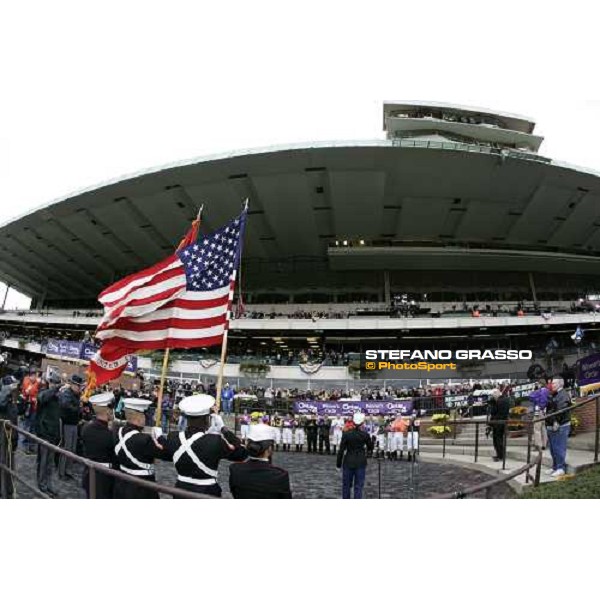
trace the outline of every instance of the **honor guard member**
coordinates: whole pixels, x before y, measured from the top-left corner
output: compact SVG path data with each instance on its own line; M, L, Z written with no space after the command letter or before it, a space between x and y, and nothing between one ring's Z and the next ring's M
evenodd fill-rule
M114 433L114 443L115 465L121 472L137 477L141 480L156 482L154 459L164 457L164 452L151 435L144 433L145 419L145 413L152 401L139 398L124 398L124 410L127 423L117 429ZM158 499L160 495L155 491L139 486L132 482L116 479L114 486L114 497L120 499Z
M318 426L319 452L319 454L323 454L323 447L325 447L325 452L328 456L330 453L330 442L331 422L328 416L324 416L319 419Z
M93 395L89 398L89 402L94 412L94 419L85 424L82 430L83 457L98 463L107 468L112 468L114 460L114 437L109 428L109 423L113 417L114 396L112 392ZM96 483L95 488L95 499L106 499L113 498L115 478L102 472L96 471L95 476ZM82 486L88 498L90 497L89 480L89 470L86 465L83 472Z
M290 451L292 442L294 422L294 420L291 414L283 419L282 426L282 443L283 451Z
M306 423L306 435L308 443L308 453L317 453L318 426L317 421L315 415L311 415Z
M305 439L305 427L308 432L308 427L310 422L303 421L300 417L296 417L294 421L294 428L295 426L294 435L294 439L296 447L296 452L302 452Z
M229 484L232 495L237 499L288 499L292 497L288 472L271 464L275 435L274 429L266 424L251 425L248 440L247 447L249 458L245 463L235 463L230 466L230 475Z
M215 398L204 393L185 397L180 403L180 410L186 415L188 424L185 432L170 432L167 437L159 437L158 442L164 449L166 460L172 460L177 472L177 480L176 487L195 493L221 497L222 490L217 480L220 460L241 461L247 457L247 452L237 437L223 426L217 432L210 426L211 412L215 404Z
M333 418L331 425L333 432L333 454L337 454L337 450L341 442L344 424L344 420L341 416L337 416Z

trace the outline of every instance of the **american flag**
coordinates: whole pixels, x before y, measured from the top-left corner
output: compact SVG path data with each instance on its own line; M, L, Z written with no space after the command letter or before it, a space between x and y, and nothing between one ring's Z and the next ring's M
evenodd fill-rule
M151 267L118 281L103 291L98 299L104 306L105 312L95 336L101 343L101 347L90 363L94 385L99 385L119 376L127 364L128 355L140 350L205 347L221 344L229 323L237 269L239 264L247 212L246 208L243 213L223 227L206 236L197 236L198 224L196 220L174 254Z

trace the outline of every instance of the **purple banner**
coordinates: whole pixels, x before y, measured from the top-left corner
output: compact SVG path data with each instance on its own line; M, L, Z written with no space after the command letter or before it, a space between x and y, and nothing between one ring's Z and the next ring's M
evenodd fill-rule
M577 381L578 385L582 386L599 382L600 380L600 354L594 354L578 360Z
M81 352L81 343L77 342L61 340L49 339L45 350L47 354L66 358L79 359Z
M349 416L357 412L362 412L368 415L393 414L407 414L412 412L413 400L381 401L328 401L294 401L294 413L300 415L309 414L330 415L340 415Z
M84 360L89 362L99 348L92 343L84 342L77 342L61 340L49 339L45 348L43 351L48 355L58 356L62 358L66 358ZM131 354L125 371L132 373L136 372L138 367L137 360L137 356Z

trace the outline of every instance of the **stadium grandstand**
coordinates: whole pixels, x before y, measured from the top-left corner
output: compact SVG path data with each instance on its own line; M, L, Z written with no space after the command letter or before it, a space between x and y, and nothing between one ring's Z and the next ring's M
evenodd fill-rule
M58 200L0 227L0 280L31 298L31 310L0 313L0 339L5 350L15 356L66 358L55 342L89 342L100 317L99 292L118 279L152 264L171 253L201 205L205 205L200 233L219 227L238 211L243 199L248 198L250 207L241 270L242 304L231 327L228 380L294 387L355 388L358 356L367 348L525 348L534 350L534 360L552 372L568 369L582 354L596 350L600 304L600 179L598 173L557 162L538 153L544 138L534 133L535 121L522 116L429 102L386 102L383 108L384 139L305 144L237 152L182 162L112 181ZM215 376L217 370L215 349L195 349L175 353L169 375L181 380ZM457 375L464 379L486 376L525 379L531 365L496 365L496 372L474 363ZM151 356L140 356L137 368L155 375L157 367ZM573 332L579 327L584 339L573 340Z

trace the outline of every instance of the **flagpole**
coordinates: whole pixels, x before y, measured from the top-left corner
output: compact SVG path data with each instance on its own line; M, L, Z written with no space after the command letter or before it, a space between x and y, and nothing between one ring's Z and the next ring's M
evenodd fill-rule
M218 376L216 390L216 407L218 413L220 410L224 371L227 353L228 335L228 330L229 322L227 322L227 326L224 333L222 344L220 363ZM244 203L244 211L247 211L249 200L247 197ZM238 268L241 273L241 255L240 253ZM232 302L229 309L229 318L231 318L231 314ZM236 278L239 287L239 281L236 276ZM243 234L241 232L240 238Z
M157 407L155 415L155 427L161 427L162 406L162 402L165 382L168 370L168 366L170 349L167 347L164 354L159 388L157 400Z
M155 415L155 427L161 427L162 407L162 402L165 382L168 370L168 365L170 350L171 349L167 347L164 354L159 388L157 400L157 407ZM203 213L204 205L203 203L199 208L195 221L199 222ZM183 241L180 246L183 244Z

